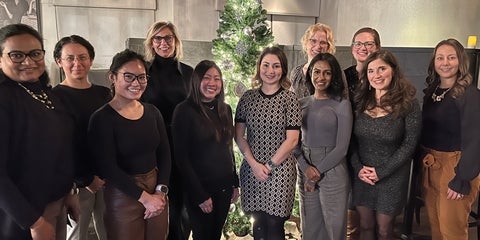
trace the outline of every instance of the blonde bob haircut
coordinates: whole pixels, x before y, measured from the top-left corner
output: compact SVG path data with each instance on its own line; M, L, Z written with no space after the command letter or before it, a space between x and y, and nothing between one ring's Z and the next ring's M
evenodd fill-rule
M183 48L182 43L179 36L178 31L174 24L170 22L161 21L153 23L148 30L146 38L144 42L145 56L146 60L150 62L151 60L152 62L155 57L156 53L154 49L153 48L153 39L156 34L165 28L166 28L170 29L174 36L175 40L175 50L174 59L178 61L183 57Z

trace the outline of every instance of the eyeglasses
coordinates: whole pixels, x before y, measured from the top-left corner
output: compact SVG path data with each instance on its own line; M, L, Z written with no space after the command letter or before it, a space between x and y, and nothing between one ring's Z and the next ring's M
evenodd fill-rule
M63 60L69 63L74 63L75 59L76 60L79 62L85 62L89 60L90 58L90 57L86 55L82 55L76 56L70 55L64 58L60 58Z
M323 46L327 46L330 44L326 41L325 41L314 39L309 39L310 43L314 45L318 45L316 44Z
M36 49L27 53L20 51L12 51L8 53L5 53L8 55L12 62L17 63L21 63L25 60L27 56L30 57L31 60L36 61L40 61L44 59L45 54L45 50L37 49Z
M136 75L132 73L124 72L116 72L123 74L124 80L125 82L130 83L134 82L136 80L141 84L146 84L148 80L149 76L145 74Z
M174 39L174 35L167 35L165 36L155 36L153 37L153 41L156 43L161 43L162 39L163 40L167 43L172 43L173 39Z
M352 45L354 48L358 48L357 49L362 47L363 46L368 49L370 49L374 47L375 46L376 46L375 42L372 42L372 41L361 43L363 42L355 41L357 42L353 42Z

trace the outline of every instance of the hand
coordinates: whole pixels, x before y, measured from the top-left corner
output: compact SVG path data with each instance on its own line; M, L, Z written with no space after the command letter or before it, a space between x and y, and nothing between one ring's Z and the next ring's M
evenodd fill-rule
M317 182L321 180L321 175L317 168L313 167L314 166L309 166L305 171L305 173L306 179L315 182Z
M55 240L56 235L55 230L53 227L53 225L48 222L41 216L30 228L31 235L33 240Z
M252 167L252 171L256 179L260 181L265 181L268 179L270 172L270 170L263 164L256 162L254 166Z
M166 204L165 195L161 193L150 194L144 191L143 191L141 196L139 200L138 201L145 207L144 218L144 219L148 219L157 216L163 211Z
M86 187L87 190L94 194L99 190L102 189L105 183L106 182L97 176L94 176L94 177L90 185Z
M311 192L315 191L316 182L310 181L311 180L306 180L304 184L304 191L307 192Z
M239 188L234 188L233 191L231 199L231 203L234 203L238 201L239 195Z
M448 187L447 194L447 200L462 200L464 197L464 195L460 193L456 192L453 190L449 188Z
M199 205L200 209L201 207L202 212L207 213L211 213L213 209L213 202L211 198L208 198L207 200L200 204Z
M76 222L78 222L80 218L80 205L79 198L78 194L68 194L65 198L65 206L67 213L70 217L70 218Z
M374 169L373 167L373 172L371 167L367 167L365 166L359 171L358 175L359 179L363 181L368 184L373 185L371 186L375 185L375 182L378 181L378 177L376 177L376 172L375 174Z

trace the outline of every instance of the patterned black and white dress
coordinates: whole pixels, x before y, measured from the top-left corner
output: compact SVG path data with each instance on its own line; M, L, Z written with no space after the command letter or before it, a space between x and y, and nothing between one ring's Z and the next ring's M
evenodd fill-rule
M259 89L247 91L241 98L237 106L235 122L244 123L246 127L247 137L247 141L256 160L261 163L266 163L273 156L280 146L286 139L286 130L299 130L301 125L301 113L295 93L281 88L280 90L271 95L266 95ZM247 213L257 211L261 211L274 216L285 217L290 216L293 206L295 192L296 172L296 160L291 153L284 162L273 170L271 175L266 182L257 181L249 165L244 158L240 170L241 200L243 211Z

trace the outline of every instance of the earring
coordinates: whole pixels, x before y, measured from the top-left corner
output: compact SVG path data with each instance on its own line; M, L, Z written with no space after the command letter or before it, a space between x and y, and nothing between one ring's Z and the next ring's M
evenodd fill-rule
M370 92L371 89L371 85L370 84L368 88Z

